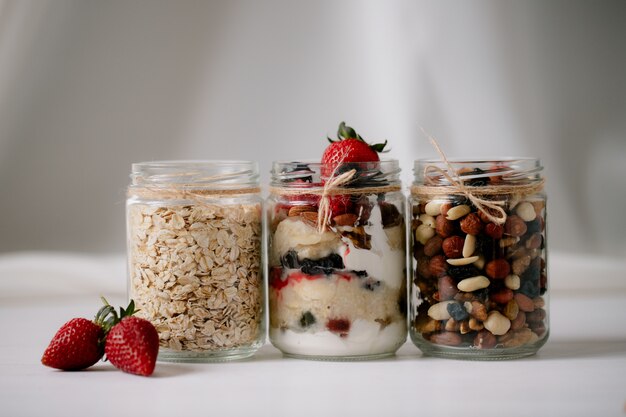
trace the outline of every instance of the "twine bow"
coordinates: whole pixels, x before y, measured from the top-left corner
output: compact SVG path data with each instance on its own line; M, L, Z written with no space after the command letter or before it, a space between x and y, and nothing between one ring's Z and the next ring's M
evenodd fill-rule
M478 210L482 213L492 222L498 225L505 224L507 217L506 211L502 208L506 204L506 200L489 200L475 196L472 192L464 183L464 181L449 161L440 147L437 141L422 128L422 132L427 136L430 142L440 156L442 160L447 166L447 170L442 169L434 165L428 165L425 169L424 174L425 178L429 178L428 176L429 172L434 171L440 174L449 181L454 191L467 197ZM493 216L493 211L499 216Z
M322 233L330 221L330 217L332 213L330 205L330 196L334 190L352 180L357 171L353 169L336 176L332 175L330 180L324 184L322 194L320 200L318 212L318 232Z

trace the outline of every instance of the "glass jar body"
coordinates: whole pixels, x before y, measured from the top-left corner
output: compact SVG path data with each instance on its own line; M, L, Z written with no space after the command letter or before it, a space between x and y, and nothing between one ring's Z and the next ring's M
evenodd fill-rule
M547 340L549 332L546 221L546 196L541 190L542 179L535 174L530 174L525 178L516 162L505 160L484 162L456 162L455 170L472 176L466 182L472 195L490 202L495 200L503 210L506 220L493 209L471 200L454 186L446 182L430 185L431 195L417 193L429 178L418 178L409 201L412 218L411 235L412 282L410 288L410 335L412 340L425 354L451 358L489 360L510 359L534 354ZM416 161L416 175L422 175L423 170L432 161ZM495 174L504 172L508 175L492 175L484 165L493 166ZM522 165L537 165L539 161L525 160ZM517 178L513 182L506 178Z
M133 167L134 175L127 202L128 292L139 310L137 315L151 321L158 331L160 340L159 360L183 362L221 361L249 357L262 346L265 337L262 253L262 201L255 178L256 166L252 163L239 163L252 169L248 172L236 164L209 161L200 163L150 163ZM152 170L155 164L166 165L155 174ZM224 184L223 175L229 176L228 185Z
M391 356L406 341L406 298L405 199L398 187L386 180L380 187L352 184L352 188L340 190L340 193L324 196L314 179L297 194L289 193L304 183L280 183L274 178L274 184L284 192L273 192L267 203L268 228L269 336L272 344L288 356L322 360L360 360ZM320 206L326 198L330 207L325 225L318 221L324 211ZM309 169L317 172L319 168L309 163Z

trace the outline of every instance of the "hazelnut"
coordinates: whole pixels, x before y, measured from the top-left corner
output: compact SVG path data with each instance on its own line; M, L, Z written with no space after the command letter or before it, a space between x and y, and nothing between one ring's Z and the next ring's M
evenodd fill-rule
M525 234L527 230L527 226L523 219L516 215L512 215L507 217L504 227L504 234L514 237L519 237Z
M439 253L442 249L443 237L436 235L427 241L424 246L424 255L431 257Z
M501 239L503 234L504 230L503 226L494 224L496 223L489 223L485 224L485 233L490 237L494 239Z
M459 236L452 236L447 238L443 241L442 248L447 258L458 258L462 257L464 243L464 239Z
M480 219L476 213L470 213L463 218L460 222L460 227L463 232L470 235L477 235L481 233L483 226L483 224Z
M509 274L511 270L509 263L504 259L494 259L488 263L485 267L485 272L490 278L495 279L502 279L506 278Z
M445 275L448 269L448 265L443 255L438 255L431 258L429 262L429 272L431 276L435 277L439 277Z
M435 229L438 235L444 238L450 237L454 234L455 230L455 226L453 222L445 218L443 214L436 217L435 222Z
M508 288L504 288L500 290L492 293L491 292L490 299L493 301L499 304L506 304L510 301L512 300L514 295L512 290Z

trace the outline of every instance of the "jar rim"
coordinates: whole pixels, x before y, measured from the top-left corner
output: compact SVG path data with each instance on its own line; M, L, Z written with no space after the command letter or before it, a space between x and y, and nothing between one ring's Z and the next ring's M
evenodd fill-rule
M237 160L159 160L135 163L131 164L131 186L145 186L160 187L233 189L259 186L259 170L257 161Z
M413 170L416 183L430 182L434 185L451 185L445 176L441 175L441 171L447 172L451 166L464 181L486 179L497 176L500 182L509 183L541 181L543 168L540 158L530 157L495 157L493 158L451 158L446 161L436 158L423 158L415 160ZM434 167L431 174L427 174L428 167Z
M270 172L272 177L271 182L273 186L301 187L306 185L297 180L304 180L310 183L314 183L321 184L331 176L323 169L328 165L317 160L305 160L287 161L274 161ZM391 185L396 185L400 183L399 176L401 170L398 159L383 159L379 161L359 162L347 162L338 165L339 170L335 170L336 174L344 172L353 167L357 168L358 177L366 182L384 182Z

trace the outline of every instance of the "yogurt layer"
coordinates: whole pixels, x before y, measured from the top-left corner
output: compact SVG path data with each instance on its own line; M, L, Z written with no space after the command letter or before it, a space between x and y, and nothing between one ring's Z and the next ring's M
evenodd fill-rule
M313 333L307 332L295 332L291 330L282 330L275 328L270 328L269 335L273 345L282 351L297 355L328 356L361 356L383 354L393 352L406 341L406 322L402 320L393 322L381 329L380 324L362 320L355 320L352 325L349 333L346 337L341 337L331 331L321 331Z

